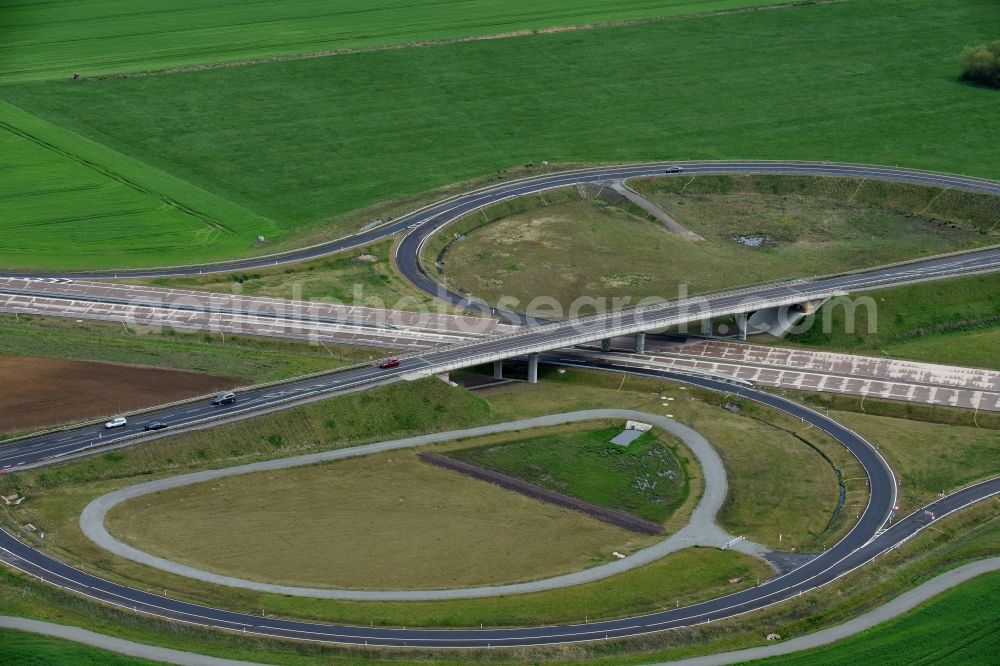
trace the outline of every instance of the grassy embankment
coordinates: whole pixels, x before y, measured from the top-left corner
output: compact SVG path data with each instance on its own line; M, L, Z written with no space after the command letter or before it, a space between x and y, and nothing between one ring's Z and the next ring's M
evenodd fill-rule
M641 180L633 184L677 220L706 240L693 241L669 232L662 224L629 202L613 205L599 199L581 200L578 190L563 190L500 204L462 219L426 244L422 258L423 266L461 289L494 302L514 296L522 309L536 296L554 297L566 309L578 297L602 298L613 308L612 299L628 298L632 305L644 298L665 298L710 292L745 284L844 271L997 243L995 228L1000 216L1000 198L941 189L843 178L775 176L682 176ZM762 247L749 247L741 238L760 239Z
M352 305L410 310L425 308L433 312L454 312L454 308L416 288L396 272L392 262L394 240L385 240L355 251L317 260L299 263L291 267L266 268L248 272L148 279L135 282L158 286L226 293L231 293L238 283L242 294L250 296L265 296L290 299L322 299Z
M345 50L366 49L433 40L450 40L612 21L644 20L697 12L720 11L780 3L786 0L710 0L693 5L685 0L662 0L640 3L593 0L519 0L498 5L488 0L446 1L419 0L402 5L384 0L368 3L361 12L351 0L337 0L318 4L309 0L295 0L274 4L217 3L208 6L195 0L169 0L158 4L154 11L122 7L112 0L96 0L67 7L24 3L5 9L6 21L0 33L8 49L0 82L68 78L74 73L89 76L179 68Z
M887 666L907 666L913 664L952 664L956 666L986 665L993 663L1000 645L1000 618L995 611L995 599L1000 590L1000 573L991 573L969 581L954 589L947 591L906 614L856 636L822 648L753 663L763 666L830 666L849 663L878 663Z
M336 218L350 210L532 161L568 162L733 157L824 159L891 163L1000 177L995 136L996 95L957 81L956 45L985 40L1000 27L990 0L893 0L877 5L853 0L611 28L274 63L159 76L84 82L60 81L4 85L0 98L273 220L272 250L324 229L329 236L356 231L356 223L342 224ZM109 264L123 256L71 253L68 246L30 255L22 250L0 256L0 264ZM152 249L124 257L137 264L170 262L170 251ZM7 248L21 248L17 206L2 215L15 229ZM108 237L136 233L132 226L108 230ZM250 254L254 235L239 235ZM823 103L817 107L816 85L823 87ZM733 63L731 53L754 55Z
M5 315L0 315L0 346L5 354L23 356L40 356L156 366L236 378L254 383L273 381L379 358L385 351L380 349L331 344L319 345L244 336L177 332L167 329L160 332L132 331L117 324L25 315Z
M647 432L626 447L618 447L609 441L621 431L621 423L610 427L587 431L532 437L517 441L458 449L448 452L449 457L516 477L537 485L595 504L634 515L661 524L686 500L688 492L685 464L676 456L676 438L657 432Z
M566 573L614 560L612 551L631 552L656 540L604 523L584 514L544 503L420 461L417 450L406 450L274 472L250 474L156 493L119 505L109 514L109 531L128 543L168 559L233 576L293 585L363 589L428 589L518 582ZM569 438L589 434L574 427L554 429Z
M94 648L66 640L0 628L0 662L22 666L154 666L156 662L124 656L110 651Z
M920 361L988 368L1000 370L1000 314L1000 274L955 279L875 291L864 294L872 299L876 308L858 307L850 315L844 307L821 308L808 330L771 343L786 346L816 348L855 353L904 358Z
M817 666L876 662L890 666L906 666L931 660L935 663L967 666L991 664L1000 644L1000 622L993 611L994 599L1000 591L1000 574L992 573L971 580L928 601L906 614L860 634L829 646L753 663L765 666ZM62 640L7 630L0 630L0 659L29 666L36 664L48 666L143 666L152 662L129 658Z

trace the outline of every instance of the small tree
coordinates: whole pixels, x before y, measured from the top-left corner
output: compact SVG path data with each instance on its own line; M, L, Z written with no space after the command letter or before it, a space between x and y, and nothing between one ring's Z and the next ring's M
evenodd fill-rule
M996 88L1000 88L1000 39L989 44L966 48L961 55L962 72L962 79L977 84Z

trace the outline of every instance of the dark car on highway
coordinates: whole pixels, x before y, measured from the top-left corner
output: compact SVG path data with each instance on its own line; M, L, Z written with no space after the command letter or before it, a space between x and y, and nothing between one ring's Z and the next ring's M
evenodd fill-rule
M216 405L233 404L236 400L236 396L234 392L228 391L229 392L218 393L212 400L212 404Z
M167 427L166 423L162 421L151 421L144 424L144 431L151 431L163 429Z

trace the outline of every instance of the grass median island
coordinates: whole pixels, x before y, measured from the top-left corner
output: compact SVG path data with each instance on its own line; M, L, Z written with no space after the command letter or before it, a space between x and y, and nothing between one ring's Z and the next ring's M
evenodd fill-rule
M424 663L429 658L467 664L471 656L486 663L508 664L557 662L606 666L650 663L764 645L764 635L778 627L784 636L797 636L845 621L928 579L942 570L973 560L995 555L1000 544L1000 521L994 504L974 507L940 521L936 530L926 530L905 545L817 593L803 596L757 613L686 630L666 632L624 641L598 642L577 646L570 655L563 648L514 651L420 653L413 650L401 656L298 643L258 640L249 645L240 636L173 625L165 626L119 610L101 606L7 570L0 570L0 612L75 625L132 640L223 657L297 666L344 661L351 663ZM688 572L703 573L708 560L726 552L698 549L675 554L675 559L664 559L665 570L649 569L649 578L636 583L647 599L652 589L688 576ZM299 608L298 600L280 598L284 605L274 612L290 615ZM550 600L562 612L575 605L576 596ZM593 607L605 597L583 586L580 591L589 595L585 605ZM610 591L616 608L626 601L620 584ZM690 553L689 561L679 558Z
M966 582L925 603L906 614L858 635L821 648L755 662L765 666L820 666L850 663L880 663L888 666L932 663L966 665L993 663L1000 645L1000 619L995 612L995 600L1000 590L1000 573L990 573Z
M162 557L226 575L290 585L360 589L432 589L521 582L575 571L613 560L612 551L631 552L653 541L575 511L558 507L421 462L415 451L399 451L332 463L229 478L152 494L121 504L109 513L108 530L129 544Z
M292 266L257 270L252 272L146 279L135 282L162 287L231 293L238 284L240 293L247 296L262 296L301 300L321 299L352 305L413 310L427 307L430 311L449 311L453 310L415 287L397 273L392 263L394 240L389 239L357 250L339 254L323 259L297 263Z
M843 306L821 308L809 328L803 332L772 343L784 346L800 346L882 356L887 355L921 361L1000 369L1000 356L995 352L1000 346L1000 274L987 274L867 292L861 296L871 297L874 308L859 305L850 312Z
M685 463L677 458L675 439L662 433L648 432L624 448L609 441L621 431L621 426L530 438L505 443L453 450L447 453L448 457L516 477L547 489L554 490L603 507L625 512L656 523L663 523L687 499L688 487Z
M850 270L996 243L1000 237L992 232L1000 215L1000 197L846 178L782 176L681 176L639 180L631 183L676 220L705 240L693 241L673 233L629 201L613 204L600 197L585 199L573 188L503 203L454 223L427 243L422 258L425 269L461 289L494 302L514 296L523 310L535 297L555 298L566 311L576 298L603 299L614 308L614 299L627 298L626 306L648 297L670 298L720 290L746 284Z
M1 86L0 99L176 176L273 222L282 242L325 226L330 236L357 231L357 224L341 225L333 218L368 205L529 162L573 163L685 158L827 159L904 165L1000 177L995 94L957 82L955 46L991 38L1000 26L990 0L890 0L877 4L851 0L611 28L255 65L169 75L98 81L46 81ZM136 253L135 262L163 264L171 257L166 251ZM734 64L731 53L753 54ZM219 248L219 258L241 252Z
M899 504L905 513L935 499L938 493L953 491L970 483L1000 473L1000 429L963 426L906 420L882 416L843 412L831 412L833 418L854 429L870 441L877 444L891 466L900 476Z
M260 607L269 615L358 623L446 626L520 625L616 616L685 603L734 591L726 576L743 576L752 584L759 571L768 576L766 565L734 553L701 548L680 552L646 567L595 584L551 592L482 601L365 604L318 601L247 593L198 583L117 560L82 540L75 522L81 508L93 497L125 484L150 478L149 472L173 457L170 473L231 464L297 451L312 438L284 439L281 453L273 453L266 434L284 426L267 422L254 429L212 431L217 436L168 447L169 439L111 456L82 460L49 469L0 477L0 483L17 482L30 499L15 512L3 515L5 523L32 521L48 529L47 546L60 557L88 562L84 567L135 585L167 588L170 595L241 610ZM443 429L461 426L449 420L472 410L482 419L504 421L536 414L585 408L617 406L656 411L664 394L672 398L670 411L721 449L736 446L777 469L762 481L759 493L739 493L734 505L750 507L764 494L798 493L825 477L812 478L808 458L787 460L788 451L765 444L775 435L773 426L745 442L748 431L716 423L729 420L772 421L787 432L796 430L794 420L783 421L766 410L755 413L745 405L735 414L719 407L726 398L653 380L571 370L564 375L543 373L543 383L509 385L471 395L430 379L419 392L435 394L416 414L434 414L434 423L416 424L410 409L419 399L410 385L378 390L373 401L361 403L359 394L330 402L328 419L342 418L342 434L354 438L374 431L398 433L408 428ZM995 505L986 505L950 518L832 588L765 612L700 629L583 648L599 663L649 662L651 649L662 659L762 644L762 636L773 629L791 637L836 622L884 600L886 595L915 584L937 568L997 551ZM263 659L262 653L248 654L238 638L178 630L166 635L130 618L7 573L0 578L0 612L52 618L54 603L58 622L82 624L136 639L248 659ZM809 513L810 506L788 504L761 509L762 536L770 538L770 520L783 525L797 511L813 516L814 529L822 529L830 516ZM757 466L737 466L730 469L730 484L749 489L746 478L763 474ZM305 658L294 648L276 647L272 661L291 664ZM850 484L855 473L839 460L851 497L864 498ZM566 659L567 655L541 651L533 660ZM812 442L833 458L839 445L826 448L818 438ZM304 421L301 410L283 425ZM749 507L744 514L753 518L757 512ZM795 435L812 437L812 430Z

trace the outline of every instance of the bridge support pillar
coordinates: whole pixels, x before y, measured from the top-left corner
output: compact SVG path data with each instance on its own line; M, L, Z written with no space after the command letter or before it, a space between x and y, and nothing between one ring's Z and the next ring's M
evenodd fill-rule
M493 362L493 377L498 380L503 379L503 360L498 360Z
M702 336L707 337L711 337L713 334L713 322L711 318L701 320L701 332Z
M527 381L532 384L537 383L539 354L533 353L528 355L528 368Z
M601 345L602 351L607 352L611 351L611 338L606 338L601 340Z
M748 319L749 315L746 313L736 313L736 322L738 330L738 339L742 341L747 340Z
M640 332L635 334L635 352L642 355L645 351L645 344L646 332Z

